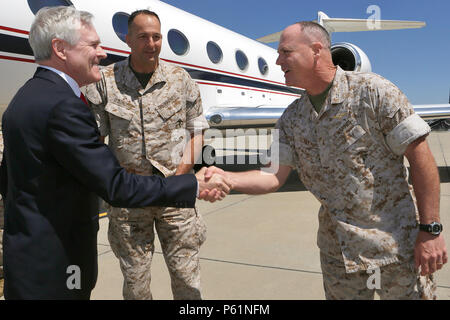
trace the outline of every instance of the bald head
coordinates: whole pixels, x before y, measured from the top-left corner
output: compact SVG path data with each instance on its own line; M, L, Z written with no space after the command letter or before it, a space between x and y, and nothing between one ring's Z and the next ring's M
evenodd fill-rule
M300 21L286 28L285 31L291 29L293 32L298 31L299 37L302 41L306 41L307 44L310 44L314 42L318 42L321 43L324 49L331 49L331 41L330 36L327 30L322 26L317 23L309 21Z
M330 49L330 39L327 31L321 26L313 22L301 22L288 26L282 33L278 48L278 52L279 56L277 61L285 75L286 85L304 88L310 93L322 88L322 83L333 80L335 69L332 60Z

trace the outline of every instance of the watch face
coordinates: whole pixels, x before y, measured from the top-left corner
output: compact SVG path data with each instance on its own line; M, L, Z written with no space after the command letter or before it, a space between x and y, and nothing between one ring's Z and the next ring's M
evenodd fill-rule
M437 222L433 222L430 224L420 224L420 230L428 232L434 235L439 235L443 230L442 224L441 224Z
M432 232L437 233L441 231L441 228L439 224L436 224L432 226Z

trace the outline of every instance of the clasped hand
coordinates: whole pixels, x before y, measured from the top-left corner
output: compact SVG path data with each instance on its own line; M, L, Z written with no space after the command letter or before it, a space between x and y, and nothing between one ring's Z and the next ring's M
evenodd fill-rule
M231 180L226 177L225 171L222 170L216 167L210 167L208 168L204 167L195 174L199 185L199 197L197 198L207 201L213 202L224 199L227 194L228 194L232 188Z

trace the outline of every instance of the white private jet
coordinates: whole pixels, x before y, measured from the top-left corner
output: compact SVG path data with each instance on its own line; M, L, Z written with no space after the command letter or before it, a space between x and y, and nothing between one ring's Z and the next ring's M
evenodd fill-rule
M5 108L20 86L31 77L35 69L33 54L28 42L28 33L35 14L43 6L72 5L78 9L92 12L95 17L94 23L108 56L101 64L106 65L126 58L129 54L129 49L124 40L127 29L127 20L130 13L137 9L148 8L158 14L162 22L162 31L164 42L160 56L163 60L185 68L200 87L204 111L212 128L272 127L289 103L300 96L302 91L298 88L289 87L284 84L284 76L279 66L275 64L277 57L276 50L262 43L278 41L280 32L255 40L248 38L158 0L105 0L101 6L100 1L84 0L1 0L0 5L0 107ZM344 69L365 72L371 72L370 61L366 54L353 43L337 43L332 46L333 61ZM331 32L352 31L367 31L372 29L367 19L333 19L319 12L317 21ZM414 106L417 113L427 119L450 118L450 103L440 105L420 105ZM379 23L377 30L413 28L424 27L424 22L378 20L373 22Z

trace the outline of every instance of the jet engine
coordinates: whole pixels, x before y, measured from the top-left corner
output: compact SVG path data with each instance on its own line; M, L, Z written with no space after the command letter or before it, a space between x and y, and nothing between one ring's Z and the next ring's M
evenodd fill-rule
M350 43L341 43L336 43L331 46L331 52L334 65L339 65L343 70L348 71L367 72L371 72L371 64L369 59L365 53L361 49L355 45Z

